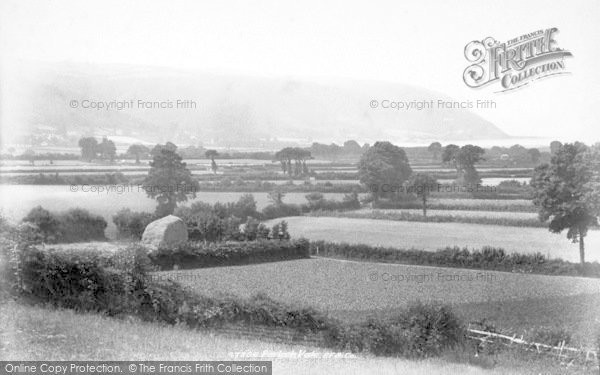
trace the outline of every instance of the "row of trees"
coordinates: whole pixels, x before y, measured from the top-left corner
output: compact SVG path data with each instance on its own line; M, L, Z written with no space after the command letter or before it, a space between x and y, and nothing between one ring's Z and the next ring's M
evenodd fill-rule
M79 140L79 146L81 149L81 156L83 160L91 161L94 160L108 160L113 163L117 155L115 143L104 136L100 143L93 137L84 137ZM124 156L134 157L136 164L140 164L142 159L156 156L162 147L167 147L177 151L177 146L168 141L165 145L158 144L151 149L143 144L134 144L129 146ZM206 158L211 159L211 169L215 174L219 168L215 160L220 154L215 150L206 150L204 154Z
M312 159L311 152L305 149L296 147L287 147L274 154L274 161L280 162L282 171L284 174L288 174L290 177L295 176L308 175L309 171L305 161Z
M396 192L381 190L381 186L396 187L401 187L408 181L412 174L412 170L406 153L403 149L388 142L377 142L365 152L358 163L359 178L361 182L369 187L375 199L384 198L394 198ZM472 145L459 146L451 144L440 150L443 162L455 168L457 172L457 182L461 184L468 184L473 185L478 184L481 180L475 166L479 162L483 160L484 150L480 147ZM422 182L431 185L432 177L421 175L413 183Z
M93 137L85 137L80 139L78 144L81 149L81 155L82 159L89 161L100 159L101 160L107 160L113 163L115 159L116 155L116 147L114 142L104 137L100 143Z

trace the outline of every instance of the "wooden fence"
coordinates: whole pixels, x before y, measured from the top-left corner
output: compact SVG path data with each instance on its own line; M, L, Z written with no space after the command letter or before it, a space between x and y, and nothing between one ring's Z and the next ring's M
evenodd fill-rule
M593 365L598 363L598 351L582 347L578 348L567 346L564 341L557 346L525 340L522 336L518 337L485 330L475 323L470 323L467 329L467 338L478 342L478 349L483 350L487 347L497 345L554 357L566 366L576 364ZM280 343L302 345L317 347L325 347L325 339L322 333L308 333L302 334L295 330L281 327L269 327L240 324L229 324L218 328L204 330L210 334L218 333L234 338L256 339Z
M483 349L487 346L494 345L500 345L517 348L523 350L533 352L542 355L546 355L554 357L566 364L582 363L589 364L589 362L598 363L598 351L583 347L577 348L567 346L564 341L560 343L556 346L524 340L523 336L519 337L506 335L495 332L486 331L481 329L476 329L469 325L467 337L471 339L479 342L479 347Z

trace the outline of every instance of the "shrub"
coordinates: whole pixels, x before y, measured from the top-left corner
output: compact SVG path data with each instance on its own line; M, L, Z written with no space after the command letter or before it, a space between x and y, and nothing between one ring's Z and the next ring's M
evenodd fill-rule
M81 242L99 240L106 240L104 232L107 226L107 223L103 217L98 215L94 215L83 209L75 208L67 211L59 215L59 219L61 223L61 236L59 239L60 242Z
M309 254L309 241L301 239L292 241L264 241L209 243L199 242L189 242L172 249L162 249L150 255L151 261L162 269L172 269L176 264L181 268L197 268L246 264L308 258Z
M231 240L236 241L243 240L244 236L240 229L240 225L249 218L255 218L259 216L256 207L256 202L254 198L251 194L244 194L237 202L225 204L218 202L213 205L202 202L196 202L188 207L179 207L175 210L174 215L179 217L183 220L187 227L190 240L197 241L210 241L210 242Z
M34 208L24 217L23 222L31 223L37 227L42 235L45 242L51 243L70 242L81 242L99 240L105 240L104 231L107 225L103 217L91 214L86 210L78 208L71 209L66 212L55 214L38 206Z
M14 272L16 289L20 293L36 300L53 304L55 306L87 311L102 311L113 315L130 310L134 303L132 294L136 289L137 283L143 275L141 267L129 268L116 268L114 263L110 261L109 255L102 254L95 250L80 250L72 251L49 249L41 250L34 246L26 246L19 249L11 262L11 268ZM133 261L140 260L138 254Z
M403 249L372 246L360 244L334 243L322 241L312 241L310 245L310 253L321 256L374 261L407 264L465 268L493 270L513 272L547 274L554 275L569 275L593 277L600 277L600 264L596 262L583 265L569 262L559 259L548 259L540 253L532 254L506 253L502 248L486 247L480 250L471 250L467 248L448 247L434 251L427 251L416 249Z
M267 220L283 217L294 216L299 216L302 214L302 210L301 206L293 204L270 204L263 208L261 215L262 219Z
M41 234L46 242L53 242L57 240L60 235L60 222L56 216L49 211L45 209L40 206L36 206L21 220L24 222L30 223L36 226L39 230Z
M359 209L361 205L357 193L353 191L353 193L345 195L342 201L332 200L325 199L322 193L311 193L306 195L305 198L307 199L308 203L303 210L304 211L331 210L339 211L346 210L352 210Z
M141 239L146 226L156 218L153 214L146 212L134 212L127 208L125 208L118 211L113 217L113 223L116 225L119 237L128 238Z
M243 224L242 235L244 236L244 240L248 241L261 240L268 240L270 231L265 225L261 223L257 220L249 217L244 225Z
M217 327L233 323L245 323L251 325L278 327L297 330L301 332L318 332L328 328L328 320L325 316L310 308L297 308L279 303L262 294L258 294L246 300L233 297L223 297L219 298L199 296L193 296L189 307L182 312L180 320L193 327Z
M336 327L328 332L328 342L333 346L341 350L349 350L355 352L369 352L377 355L411 357L421 358L438 355L443 351L462 344L465 337L465 330L459 318L451 312L450 308L442 305L414 303L391 319L372 318L365 322L351 326Z
M288 240L291 238L289 233L288 230L288 225L286 221L281 221L273 226L271 230L271 237L272 239L283 240Z

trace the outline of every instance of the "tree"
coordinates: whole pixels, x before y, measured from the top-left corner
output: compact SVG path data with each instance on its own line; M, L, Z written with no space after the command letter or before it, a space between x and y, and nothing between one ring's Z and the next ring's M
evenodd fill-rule
M307 149L287 147L277 152L274 156L274 162L278 160L281 164L281 167L284 174L287 172L289 176L296 176L305 175L309 173L308 168L306 164L306 160L312 159L311 152ZM294 162L294 165L291 163Z
M268 198L274 205L279 206L283 204L283 199L285 196L285 194L281 189L277 188L276 189L268 193Z
M456 159L457 153L459 152L460 148L459 146L453 144L449 144L443 149L442 158L442 162L446 164L448 164L457 169L458 169Z
M219 156L218 152L215 150L208 150L205 152L205 156L211 160L211 168L214 174L218 173L217 172L218 167L215 161L215 158Z
M156 147L147 177L143 180L143 187L149 197L158 201L158 205L156 211L156 215L161 217L172 214L178 202L186 201L188 197L195 198L199 185L198 181L193 178L190 171L182 160L181 156L176 152L176 147L171 143L172 146L168 145Z
M146 146L139 144L133 144L128 148L127 153L127 154L135 156L136 162L136 164L140 164L140 160L141 156L142 156L146 157L149 153L150 150Z
M481 180L477 171L474 165L483 159L483 155L485 152L481 147L472 145L465 145L459 150L457 157L457 163L462 173L462 183L474 185L479 184Z
M100 155L101 159L110 161L110 163L113 163L116 156L116 147L113 141L109 140L105 137L104 137L101 142L98 146L98 152Z
M23 154L29 161L31 165L35 165L35 161L36 155L35 151L32 149L27 149Z
M537 164L540 160L541 156L541 152L536 148L532 148L527 150L528 155L530 156L531 160L532 163Z
M437 180L432 176L428 174L421 173L417 173L412 175L408 181L406 186L408 191L415 193L417 197L421 199L422 203L423 216L426 216L427 212L427 201L432 191L436 189L438 184Z
M477 184L481 181L478 173L475 167L475 164L482 160L485 152L481 147L472 145L466 145L462 147L453 144L446 146L442 155L442 161L453 166L457 171L457 180L459 183L470 184Z
M98 148L98 144L97 140L93 137L84 137L79 140L78 144L81 150L82 159L86 160L91 161L96 158Z
M29 212L21 221L26 222L36 225L36 230L40 232L42 236L44 241L53 242L60 236L60 222L56 216L49 211L45 209L40 206L37 206L32 209Z
M562 146L562 143L559 141L552 141L550 144L550 150L551 154L555 154Z
M428 146L428 150L432 155L433 160L437 160L442 150L442 146L441 143L437 142L433 142Z
M164 145L158 144L154 146L152 150L150 152L150 156L153 157L160 154L162 149L166 149L175 152L177 151L177 146L171 142L168 142Z
M375 200L381 197L390 197L398 191L397 187L400 187L410 176L412 172L408 159L404 150L388 142L377 142L362 155L358 165L360 182L368 186Z
M534 204L539 208L539 217L541 221L550 220L549 231L559 234L567 228L567 238L579 244L580 258L581 265L585 263L585 248L584 239L590 226L599 224L597 218L600 213L600 157L600 153L597 148L590 149L582 143L578 142L570 144L564 144L553 154L550 164L543 164L535 169L531 184L534 190Z

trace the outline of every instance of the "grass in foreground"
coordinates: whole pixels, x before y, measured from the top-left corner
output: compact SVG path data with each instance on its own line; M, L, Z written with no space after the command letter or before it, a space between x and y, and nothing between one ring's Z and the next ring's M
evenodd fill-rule
M163 326L156 324L112 319L95 314L79 314L72 311L41 308L11 302L0 305L0 358L30 360L234 360L234 353L248 351L262 353L267 352L284 354L305 352L318 354L329 353L325 350L307 347L277 344L239 338L226 337L205 332L191 331L182 327ZM422 374L552 374L581 373L581 368L574 371L537 359L524 360L511 356L498 356L485 364L495 364L497 368L489 369L452 362L458 360L473 361L465 358L466 353L451 354L446 357L450 362L439 359L412 361L390 358L380 358L364 356L342 359L286 359L265 355L248 359L274 360L274 374L394 374L399 373Z
M205 332L195 331L176 326L166 326L134 320L130 321L112 319L96 314L81 314L68 310L51 309L3 301L0 305L0 358L15 360L233 360L235 352L251 351L260 353L267 352L286 353L303 351L320 354L329 352L323 349L270 343L247 339L226 337ZM273 374L393 374L404 373L429 375L434 374L531 374L543 372L549 374L565 374L565 369L541 361L514 363L506 362L506 366L489 369L467 365L447 362L441 359L414 361L391 358L380 358L364 356L342 359L288 359L258 356L252 359L273 360Z

